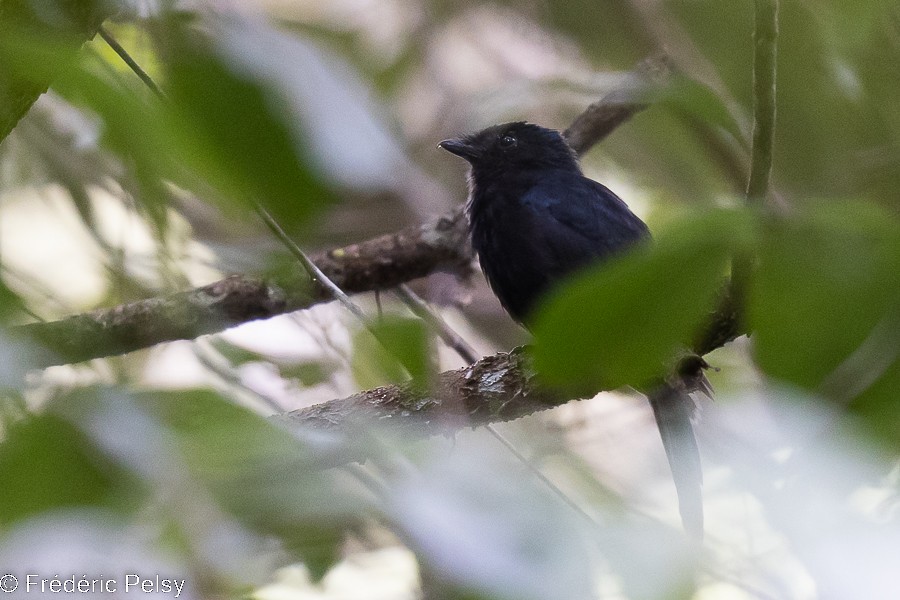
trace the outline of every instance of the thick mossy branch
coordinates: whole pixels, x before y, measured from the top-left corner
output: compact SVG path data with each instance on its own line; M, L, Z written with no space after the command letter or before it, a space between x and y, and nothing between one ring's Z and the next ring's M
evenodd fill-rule
M488 356L467 367L442 373L432 391L423 391L407 385L386 386L357 393L346 398L330 401L285 414L281 418L314 430L341 430L353 423L368 423L375 427L399 431L407 435L422 436L451 433L465 427L473 427L516 419L563 404L572 398L553 392L535 384L533 373L523 347L510 352Z
M39 367L76 362L126 353L167 341L190 339L250 321L271 317L332 300L327 290L298 272L295 278L271 282L236 274L206 286L167 296L148 299L70 317L54 322L30 324L14 328L14 332L39 342L50 352ZM472 257L468 243L464 214L459 212L428 223L313 256L313 260L328 277L348 293L387 289L442 269L460 272L470 268Z

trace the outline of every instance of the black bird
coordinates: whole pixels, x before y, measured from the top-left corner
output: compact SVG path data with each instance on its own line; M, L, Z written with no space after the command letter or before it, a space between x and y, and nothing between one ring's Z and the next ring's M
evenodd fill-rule
M440 142L440 147L465 159L471 165L467 211L472 242L487 280L503 306L514 319L526 326L537 303L553 288L576 271L616 255L636 244L649 241L650 233L645 223L634 214L623 201L605 186L584 176L579 166L576 155L559 132L526 122L514 122L491 127L470 135ZM676 483L685 529L698 536L703 535L699 456L690 421L692 401L666 386L649 396Z

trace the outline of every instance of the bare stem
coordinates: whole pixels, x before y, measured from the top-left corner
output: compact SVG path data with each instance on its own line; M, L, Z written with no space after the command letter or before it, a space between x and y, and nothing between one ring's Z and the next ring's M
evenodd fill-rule
M747 186L747 201L752 205L763 203L767 197L772 166L772 159L776 114L776 86L778 23L778 0L755 0L754 60L753 67L753 106L754 120L752 140L751 168Z
M746 191L746 202L749 207L760 207L766 204L771 176L776 115L776 89L778 22L778 0L754 0L755 14L753 76L753 127L750 171ZM747 284L753 267L752 257L740 253L733 260L729 299L739 320L743 318Z
M153 80L140 66L127 51L110 33L108 30L101 26L98 31L99 35L110 47L144 83L154 94L161 98L165 98L164 94Z

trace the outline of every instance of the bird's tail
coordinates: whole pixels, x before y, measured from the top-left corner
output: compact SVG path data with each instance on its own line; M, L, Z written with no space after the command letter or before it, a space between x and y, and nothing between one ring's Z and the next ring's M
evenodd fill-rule
M702 494L702 470L699 451L693 429L692 420L697 406L687 390L676 383L665 382L651 392L648 396L661 437L673 477L678 497L680 514L685 531L696 540L703 540L704 518ZM699 387L705 391L709 389L708 383Z

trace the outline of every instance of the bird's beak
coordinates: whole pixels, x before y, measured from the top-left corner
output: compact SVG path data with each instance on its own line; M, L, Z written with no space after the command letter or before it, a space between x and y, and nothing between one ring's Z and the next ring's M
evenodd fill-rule
M476 148L462 138L455 138L441 141L437 146L451 153L461 157L470 162L474 159L478 157L479 154Z

